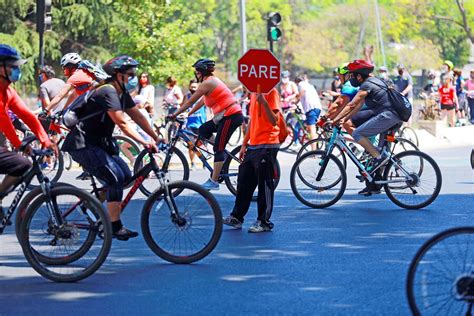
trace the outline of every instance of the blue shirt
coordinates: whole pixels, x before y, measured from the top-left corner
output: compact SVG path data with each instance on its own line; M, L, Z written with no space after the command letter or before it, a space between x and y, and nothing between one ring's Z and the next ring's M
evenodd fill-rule
M203 106L201 108L190 116L188 116L186 127L189 128L199 128L202 124L206 122L206 108L207 107ZM188 100L191 96L191 94L189 93L188 94L187 92L186 97ZM190 110L194 107L197 102L196 103L192 105L189 109Z
M359 87L353 87L348 80L347 82L345 82L341 89L341 95L347 96L351 102L359 90Z

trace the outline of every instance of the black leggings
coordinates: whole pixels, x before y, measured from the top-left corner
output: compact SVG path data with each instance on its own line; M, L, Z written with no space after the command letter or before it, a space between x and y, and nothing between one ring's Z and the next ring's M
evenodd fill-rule
M0 174L5 174L16 177L19 177L23 175L28 171L31 166L30 161L25 157L18 153L10 151L3 147L0 147Z
M202 138L209 139L212 137L213 133L217 132L215 139L213 148L214 154L214 162L221 162L225 160L225 148L230 138L235 130L243 123L244 119L242 113L237 113L229 116L223 117L217 125L211 120L203 124L199 128L199 134Z

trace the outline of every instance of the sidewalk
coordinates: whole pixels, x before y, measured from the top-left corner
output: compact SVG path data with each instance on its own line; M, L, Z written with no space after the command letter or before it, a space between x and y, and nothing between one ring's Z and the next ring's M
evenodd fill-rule
M472 146L474 149L474 124L469 126L455 127L449 128L445 128L440 132L438 137L436 137L427 131L423 129L416 129L416 132L419 139L419 147L423 150L427 149L442 148L446 148L464 146Z

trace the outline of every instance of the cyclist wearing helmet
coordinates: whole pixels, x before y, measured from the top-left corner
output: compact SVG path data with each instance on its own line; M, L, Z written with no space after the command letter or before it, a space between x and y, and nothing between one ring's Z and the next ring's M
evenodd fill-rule
M41 143L43 147L53 147L40 123L33 113L27 108L11 84L17 81L21 78L21 73L20 66L26 62L20 55L15 48L4 44L0 44L0 131L9 140L13 147L18 149L21 143L16 134L15 129L8 114L9 110L19 117L24 123L30 127ZM20 180L22 175L31 167L30 161L18 153L9 151L6 147L0 147L0 174L7 174L0 185L0 221L4 216L1 206L1 200L8 189Z
M62 57L60 64L63 70L63 74L67 79L66 85L61 90L51 101L49 105L44 110L49 114L50 111L56 108L61 101L67 96L69 96L66 103L65 108L78 96L90 90L93 86L94 78L88 73L85 70L78 68L79 64L83 59L76 53L68 53Z
M89 97L82 114L85 117L94 113L99 114L79 122L76 126L67 136L62 149L69 152L73 159L84 167L84 169L105 183L107 190L107 204L114 234L117 239L124 240L138 236L136 232L129 230L123 226L120 217L121 210L120 206L123 194L123 185L131 175L128 165L119 156L118 146L112 135L116 125L122 130L124 134L153 151L157 152L156 143L158 138L145 117L140 112L129 93L135 89L138 83L136 75L136 69L139 63L129 56L119 56L108 61L103 67L106 73L111 76L105 83L95 88ZM146 141L127 120L125 113L143 129L155 141Z
M210 108L215 117L199 127L199 135L207 140L212 137L213 133L217 133L214 142L214 168L211 177L202 186L209 190L219 190L219 185L218 180L225 158L225 148L232 134L244 121L241 108L238 101L235 97L230 89L219 79L213 74L215 69L215 62L209 59L199 59L193 66L195 69L195 74L197 81L201 83L195 93L174 113L168 117L174 119L180 114L184 112L195 103L196 103L188 114L190 116L201 108L204 104ZM198 102L197 101L203 96L202 100Z
M374 69L373 65L364 60L355 60L347 66L352 75L350 81L352 85L360 88L355 97L347 105L335 119L336 123L341 122L344 124L359 111L365 102L366 106L373 111L373 116L364 123L356 128L352 135L355 141L367 150L371 156L375 158L371 170L372 173L378 170L389 158L385 153L380 153L373 145L369 139L369 137L381 134L396 125L401 123L402 121L392 106L389 101L386 85L381 79L374 77L372 73ZM371 183L366 189L362 190L359 194L369 195L380 190Z

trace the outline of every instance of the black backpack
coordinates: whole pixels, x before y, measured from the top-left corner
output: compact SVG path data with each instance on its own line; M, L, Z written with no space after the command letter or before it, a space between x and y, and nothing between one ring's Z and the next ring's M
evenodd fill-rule
M106 84L98 87L94 89L90 90L83 94L77 97L69 106L62 115L62 122L67 128L71 129L75 127L79 122L86 120L101 114L105 114L103 110L98 111L87 115L85 115L86 110L86 106L89 100L95 92L103 87L112 85Z
M402 121L407 122L411 116L412 112L412 106L409 100L403 95L392 87L389 87L385 81L381 80L385 85L384 87L372 81L370 82L381 88L385 88L387 92L389 101L392 106Z

